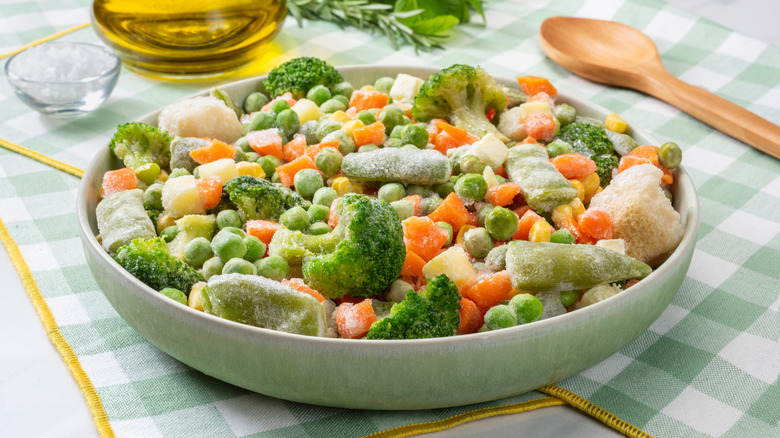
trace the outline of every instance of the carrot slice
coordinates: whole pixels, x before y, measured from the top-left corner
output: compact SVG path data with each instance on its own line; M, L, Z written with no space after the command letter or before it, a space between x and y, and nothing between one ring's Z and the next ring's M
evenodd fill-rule
M568 153L553 157L550 161L562 175L568 179L584 178L597 171L597 165L593 160L578 153Z
M134 170L130 168L122 168L120 169L108 171L104 173L101 186L102 190L102 195L104 198L122 191L134 189L138 187L138 182Z
M190 151L190 155L198 164L206 164L221 159L228 158L233 159L235 156L235 147L219 140L213 139L209 145L203 146Z
M461 298L460 303L459 315L460 315L459 325L457 330L457 334L465 334L476 333L481 328L484 323L484 319L482 313L474 302L466 298Z
M195 182L199 198L205 209L210 209L216 207L220 202L222 194L222 185L221 178L215 175L204 178L196 179Z
M408 276L416 277L424 275L422 269L426 262L423 258L407 248L405 260L401 271L401 275Z
M318 170L314 161L310 157L303 155L292 161L277 167L276 171L282 184L288 187L292 187L294 184L294 178L298 171L308 168Z
M511 204L516 196L522 191L518 184L511 182L501 184L497 185L488 189L487 194L492 204L498 206L505 206Z
M579 215L577 219L580 230L584 233L596 240L607 239L612 239L612 227L614 222L610 214L605 210L598 208L590 208Z
M374 90L354 90L348 106L356 108L356 112L376 108L382 108L389 104L389 96L385 93Z
M464 225L472 221L468 211L459 197L453 192L448 195L436 209L430 214L428 216L432 221L437 222L441 221L449 224L453 227L453 231L456 235L459 229Z
M470 300L474 302L483 313L492 307L507 299L512 289L511 279L508 272L504 270L495 273L486 277L479 279L468 288L467 295Z
M407 250L411 251L420 256L423 260L428 261L435 257L438 251L449 238L449 234L428 217L422 217L414 216L406 219L402 222L403 228L404 240Z
M523 120L527 135L537 140L548 142L554 137L556 125L555 119L551 114L543 112L538 113L527 114Z
M472 144L480 139L479 137L463 129L454 126L442 120L437 122L437 126L442 130L446 132L455 139L463 144Z
M650 145L644 145L636 148L631 151L629 155L644 158L652 162L655 166L660 167L658 156L659 147Z
M248 133L245 138L252 149L261 156L271 155L281 160L283 159L283 144L281 136L276 128L270 128L259 131L253 131Z
M276 231L281 228L281 225L277 222L265 220L248 220L246 223L246 232L251 235L257 238L267 245L270 243Z
M292 140L283 146L283 151L282 156L284 161L292 161L302 155L305 151L307 147L306 138L303 134L295 134Z
M528 75L530 76L522 76L517 78L518 83L525 94L534 95L540 92L544 92L551 96L557 96L557 89L551 84L547 78Z
M416 194L414 195L407 196L401 199L403 200L407 200L412 202L414 207L414 216L420 216L424 215L425 206L424 205L424 201L421 195Z
M631 167L636 165L647 164L653 164L650 160L640 157L631 155L627 155L620 158L618 169L618 173L622 172Z
M574 237L577 244L592 244L596 242L587 235L583 233L575 219L572 217L568 217L562 221L560 225L560 229L566 229L571 232Z
M355 128L351 133L357 147L360 147L366 144L372 144L379 145L383 144L386 138L385 133L385 127L383 123L378 121L359 128Z
M536 222L540 220L544 220L544 218L539 215L533 210L529 208L523 214L520 218L518 224L518 229L515 233L512 238L514 240L528 240L528 236L532 226Z
M281 283L286 285L301 292L307 293L315 298L320 302L323 302L325 298L319 292L305 284L304 280L300 278L293 278L289 279L282 279Z
M335 317L339 334L342 338L357 339L364 337L369 330L371 326L377 319L371 303L371 299L366 299L356 304L352 304L347 302L340 304L337 308Z
M446 155L448 150L462 146L466 144L458 140L447 132L442 130L437 133L437 134L432 143L434 145L434 149Z

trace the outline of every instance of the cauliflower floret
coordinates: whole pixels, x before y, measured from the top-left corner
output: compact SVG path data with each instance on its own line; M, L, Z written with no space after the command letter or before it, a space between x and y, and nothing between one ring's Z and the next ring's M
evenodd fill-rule
M511 140L520 141L526 138L527 136L524 124L525 111L519 106L510 109L500 115L499 123L497 127L499 131Z
M235 112L228 107L224 102L216 98L209 96L207 97L197 97L183 100L166 106L159 115L158 126L168 132L171 136L207 138L217 139L232 144L242 135L242 126Z
M668 253L675 249L682 239L683 231L679 213L675 211L660 186L662 171L651 164L644 164L631 167L618 174L604 190L592 198L589 208L598 207L608 211L614 220L613 230L614 236L624 240L626 254L655 267L659 265Z

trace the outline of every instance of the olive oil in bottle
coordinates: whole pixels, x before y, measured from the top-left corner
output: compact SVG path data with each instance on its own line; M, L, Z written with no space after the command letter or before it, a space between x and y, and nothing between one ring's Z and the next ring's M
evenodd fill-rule
M284 0L95 0L93 4L93 24L99 36L121 56L125 66L141 73L165 76L209 77L238 68L258 58L265 45L270 42L281 29L286 13L286 4Z

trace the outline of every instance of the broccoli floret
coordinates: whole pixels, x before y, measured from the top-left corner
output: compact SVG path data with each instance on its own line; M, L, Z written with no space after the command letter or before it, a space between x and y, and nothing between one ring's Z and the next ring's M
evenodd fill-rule
M457 64L449 67L429 77L421 86L412 108L412 114L415 120L425 122L435 118L448 119L451 123L480 137L491 132L505 142L509 140L487 119L486 114L492 110L499 112L503 111L507 106L507 100L503 89L483 68Z
M168 287L179 289L188 295L194 283L204 280L201 274L191 266L169 254L168 244L162 238L158 237L151 239L133 239L131 243L120 248L114 258L125 270L150 287L158 291Z
M323 85L329 88L345 80L333 66L322 60L314 57L299 57L286 62L274 68L269 74L263 84L267 92L274 98L290 91L296 99L304 97L308 90L318 85Z
M238 207L238 212L243 221L254 219L271 220L276 221L282 213L291 208L303 204L304 199L288 188L280 184L274 184L266 180L249 175L243 175L231 179L223 189L229 196L230 201Z
M128 167L138 171L145 165L155 163L162 169L170 163L170 146L172 139L166 131L141 122L130 122L118 126L117 130L112 139L109 146L111 151Z
M608 137L604 128L600 126L588 123L572 123L562 128L559 138L571 144L574 151L575 152L590 158L597 164L597 173L600 179L601 186L604 187L610 182L612 176L612 172L618 165L618 158L614 151L613 145Z
M374 323L367 334L366 339L414 339L451 336L456 333L459 323L460 296L454 283L446 275L442 274L429 282L426 287L419 295L413 291L408 292L405 300L393 306L389 316Z
M339 200L334 213L338 218L338 225L329 233L321 235L309 235L283 228L276 232L269 246L269 254L284 257L291 264L302 263L302 270L305 282L328 298L337 298L347 294L356 297L372 297L381 293L399 276L406 255L402 228L396 211L390 204L377 198L355 194L346 194Z

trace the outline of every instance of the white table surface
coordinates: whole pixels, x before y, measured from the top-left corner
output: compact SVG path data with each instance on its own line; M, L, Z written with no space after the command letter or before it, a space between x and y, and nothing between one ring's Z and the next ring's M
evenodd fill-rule
M26 293L6 251L2 249L0 253L0 278L3 282L0 304L0 415L1 435L7 437L97 437L98 433L84 398L63 360L48 338L32 303ZM522 431L522 436L597 437L622 436L587 416L567 406L555 406L520 414L507 415L471 422L443 432L429 434L425 437L474 437L478 436L515 437ZM780 0L668 0L669 3L768 43L780 46L780 27L776 24L780 14Z

